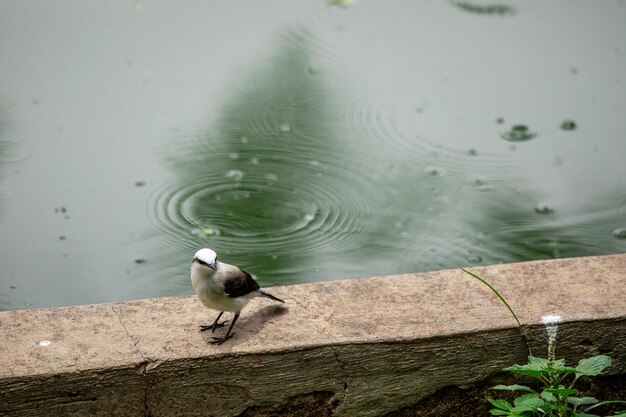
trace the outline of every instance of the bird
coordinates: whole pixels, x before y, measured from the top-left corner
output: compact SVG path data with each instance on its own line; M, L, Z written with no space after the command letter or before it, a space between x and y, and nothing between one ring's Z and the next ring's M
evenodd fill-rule
M218 322L224 312L233 312L234 316L226 334L221 337L212 337L210 343L220 345L233 336L232 330L242 310L251 299L260 296L268 298L284 304L282 299L276 297L260 287L256 280L247 272L233 265L218 261L217 253L213 250L208 248L204 248L197 251L193 258L191 266L191 280L193 288L198 298L205 307L219 311L218 317L209 325L200 326L201 333L210 329L213 334L217 328L224 327L228 321Z

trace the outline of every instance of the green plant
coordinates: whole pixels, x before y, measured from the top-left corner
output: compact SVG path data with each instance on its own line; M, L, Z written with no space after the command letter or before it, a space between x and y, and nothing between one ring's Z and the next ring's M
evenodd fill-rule
M461 268L465 272L491 289L508 309L515 319L529 351L528 363L524 365L514 365L503 370L531 377L540 381L541 389L536 389L523 385L497 385L491 390L518 392L522 394L511 403L507 400L490 398L486 399L495 407L490 410L491 415L498 416L521 417L600 417L589 412L601 406L609 404L626 404L626 401L600 401L592 397L578 397L579 391L574 386L581 376L596 376L612 364L611 358L605 355L600 355L580 360L576 367L566 367L564 359L556 359L556 340L558 325L562 319L558 316L545 316L541 319L546 326L548 334L548 358L533 357L521 323L511 307L493 286L476 274ZM626 417L625 410L609 417Z
M600 417L595 414L588 413L592 410L603 405L614 403L626 403L626 401L600 401L592 397L578 397L579 391L574 387L580 376L596 376L601 374L603 370L611 365L611 358L604 355L600 355L580 360L575 368L565 366L565 359L553 360L529 356L527 365L516 365L503 369L506 371L531 377L537 379L542 387L539 391L524 385L498 385L492 388L494 390L509 391L524 393L515 399L513 404L503 399L487 398L494 407L491 411L492 415L519 417L550 416L559 417ZM626 416L625 410L613 416Z
M517 316L512 308L500 293L490 284L485 280L479 276L463 268L461 268L462 271L471 276L489 288L500 300L504 304L511 314L517 323L520 333L523 338L529 353L529 356L532 356L532 352L525 333L524 328Z

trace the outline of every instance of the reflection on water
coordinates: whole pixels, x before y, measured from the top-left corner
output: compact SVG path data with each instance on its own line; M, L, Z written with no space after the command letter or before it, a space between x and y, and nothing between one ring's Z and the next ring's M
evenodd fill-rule
M618 252L625 247L593 219L618 224L624 206L592 207L586 204L574 210L563 209L536 197L526 173L532 152L515 157L516 147L510 148L509 155L481 154L474 148L467 151L433 143L411 132L411 126L397 121L386 96L346 86L348 100L338 98L322 67L310 72L311 62L316 60L311 46L316 36L302 28L290 30L278 39L276 55L260 62L236 94L231 95L205 129L177 139L177 145L166 150L166 159L177 180L158 189L154 195L153 234L177 251L176 261L184 264L189 253L202 246L214 247L225 259L257 273L266 282L275 284L449 268L468 264L481 264ZM525 125L514 125L500 137L513 142L525 142L538 136Z
M390 7L385 2L319 1L249 3L244 10L235 2L146 2L103 4L41 2L36 9L14 0L2 3L0 15L1 80L0 127L0 256L0 309L76 304L191 293L189 259L199 247L214 247L223 260L243 266L269 285L431 270L547 258L626 252L626 120L623 116L626 93L626 6L613 2L580 4L575 8L560 0L511 6L507 1L402 2Z
M617 239L611 239L608 224L620 224L624 219L624 204L607 209L605 205L589 201L584 208L571 212L565 207L563 213L547 205L538 205L533 212L528 209L528 203L526 198L520 194L510 195L509 200L499 201L489 200L485 201L475 219L469 220L471 229L479 236L482 243L481 254L491 263L524 261L530 259L544 259L609 254L624 247Z
M212 246L226 259L231 259L278 282L294 282L305 276L321 279L340 276L343 261L336 260L335 254L360 245L359 241L366 237L365 226L373 212L376 195L367 176L367 168L359 159L359 154L341 137L341 122L323 72L310 71L312 59L308 32L300 29L287 32L279 38L276 55L265 62L261 62L239 92L227 99L209 128L182 140L180 150L168 149L166 158L178 181L157 191L154 217L158 227L157 235L165 233L173 243L179 242L185 254L202 245Z

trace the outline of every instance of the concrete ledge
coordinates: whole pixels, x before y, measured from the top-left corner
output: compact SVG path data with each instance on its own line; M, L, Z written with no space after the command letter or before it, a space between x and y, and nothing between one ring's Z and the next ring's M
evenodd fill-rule
M233 339L221 346L207 344L208 336L198 332L198 325L211 321L214 315L191 296L64 308L0 312L0 415L23 416L75 415L118 416L222 416L259 415L281 405L302 402L334 416L378 416L413 404L443 387L477 382L513 363L524 362L527 352L512 317L489 290L458 270L277 287L272 291L288 301L285 309L258 298L242 313ZM613 374L626 374L626 254L501 265L471 269L488 279L503 294L527 327L534 354L545 356L545 335L539 319L546 314L558 314L566 320L559 331L558 354L573 363L582 357L603 352L614 358Z

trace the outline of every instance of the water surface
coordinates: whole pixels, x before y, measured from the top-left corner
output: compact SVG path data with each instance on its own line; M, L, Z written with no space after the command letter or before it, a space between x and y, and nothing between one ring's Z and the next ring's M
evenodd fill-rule
M298 2L180 4L162 1L109 3L5 1L0 6L0 231L0 309L79 304L192 293L187 272L191 256L199 247L213 247L224 261L235 263L256 275L264 286L541 259L626 252L626 86L626 6L623 1L579 2L381 2L361 1L344 8L313 0Z

